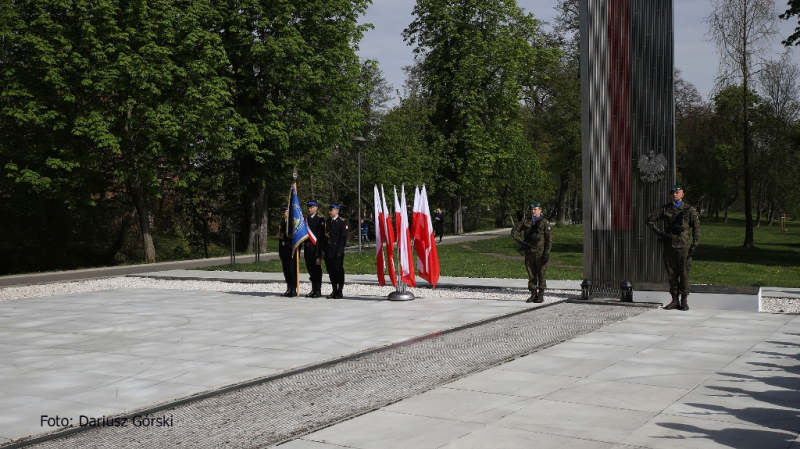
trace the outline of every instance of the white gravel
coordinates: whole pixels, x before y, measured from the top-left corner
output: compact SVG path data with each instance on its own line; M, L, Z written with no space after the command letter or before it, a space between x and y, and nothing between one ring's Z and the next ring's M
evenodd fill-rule
M239 283L212 281L182 280L166 280L132 277L107 278L68 282L31 285L0 288L0 301L37 297L41 297L124 288L140 288L163 289L282 293L286 287L281 283ZM525 301L529 293L513 289L446 289L410 288L419 297L439 298L466 297L478 299ZM796 314L800 313L800 299L793 298L762 297L762 312ZM346 296L361 296L386 297L395 288L360 284L346 284L345 291ZM562 290L548 289L545 302L551 302L567 299L578 299L581 292L574 290ZM310 283L301 283L301 295L310 290ZM330 287L323 283L323 295L328 295Z
M57 283L42 284L0 288L0 301L37 297L41 297L124 288L138 288L190 290L284 293L285 285L281 283L242 283L188 280L166 280L132 277L114 277L109 278ZM408 288L418 297L439 298L467 297L476 299L513 300L523 301L528 298L528 293L513 289L446 289ZM360 284L346 284L344 291L347 296L379 296L386 297L395 288ZM580 292L571 290L551 290L547 290L546 303L580 296ZM310 291L310 283L301 283L301 296ZM323 295L330 293L330 286L323 283Z

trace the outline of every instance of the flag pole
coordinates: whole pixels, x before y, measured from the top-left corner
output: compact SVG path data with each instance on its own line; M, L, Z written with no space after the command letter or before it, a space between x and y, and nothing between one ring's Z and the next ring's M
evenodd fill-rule
M396 290L388 295L387 299L394 301L409 301L415 299L415 295L410 291L406 291L406 283L402 279L402 262L400 261L401 253L400 243L404 237L405 233L401 237L401 224L397 222L397 216L395 213L395 227L397 238L398 263L395 269L398 282ZM399 204L394 204L395 210L399 210ZM395 200L397 200L397 196L396 187L395 188ZM400 213L405 214L406 210L401 210Z
M300 297L299 276L299 247L293 249L293 254L296 263L295 270L296 287L295 291L296 293L296 297ZM297 190L296 182L298 174L296 167L292 170L293 180L293 188L296 194ZM291 207L291 195L290 193L289 203L290 201L289 207ZM287 224L287 230L288 228L288 222Z

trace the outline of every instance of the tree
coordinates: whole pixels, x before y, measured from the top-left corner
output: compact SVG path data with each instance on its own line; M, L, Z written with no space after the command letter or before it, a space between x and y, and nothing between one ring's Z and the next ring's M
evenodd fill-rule
M789 202L789 192L795 190L797 156L792 149L793 132L800 118L800 86L797 81L800 77L800 68L790 62L789 56L785 54L778 60L768 62L758 76L758 84L763 103L763 131L758 141L763 149L758 166L760 193L759 197L758 218L760 222L762 210L767 208L769 224L771 225L778 208L785 208Z
M53 0L23 0L3 3L2 47L3 75L0 87L3 93L2 124L3 149L11 156L4 167L14 182L30 185L36 191L74 204L88 202L111 195L126 195L136 210L146 262L153 262L156 256L150 226L153 205L165 185L184 182L183 170L199 149L226 152L221 135L231 115L226 58L212 29L215 15L206 2L153 1L139 0L121 3L115 0L60 2Z
M781 19L788 20L794 17L800 18L800 0L788 0L787 5L788 3L789 8L783 13L779 16ZM800 27L799 25L790 36L788 36L786 40L782 41L782 44L788 47L794 45L800 45ZM797 23L800 25L800 19Z
M233 130L240 144L234 156L238 166L238 180L242 190L243 211L239 228L251 251L259 233L265 243L269 191L278 191L271 202L279 204L288 190L292 168L297 167L303 177L309 173L315 173L330 162L331 154L337 148L350 147L352 137L356 135L364 122L364 118L357 104L362 92L359 84L361 64L355 52L357 44L370 25L358 25L358 15L366 12L367 0L311 0L299 2L277 2L265 0L236 0L231 2L215 2L221 17L219 31L233 70L235 108L243 120Z
M751 80L753 73L754 59L761 58L768 48L771 39L776 32L776 15L774 0L712 0L713 12L706 19L709 25L709 30L721 57L719 81L720 85L729 85L732 79L740 80L742 85L742 96L740 104L743 112L741 118L743 127L742 144L744 172L745 231L744 247L754 246L753 227L752 184L750 162L751 151L749 105L747 95L751 88Z
M537 40L537 23L532 15L524 14L513 0L478 0L467 2L452 2L444 0L418 0L413 12L415 18L403 33L406 43L415 46L414 51L420 66L422 86L431 103L431 123L435 132L429 139L429 145L442 155L444 181L440 185L452 199L451 208L454 232L463 233L463 199L468 198L477 205L497 196L490 187L502 173L495 171L499 163L510 158L512 153L509 149L514 146L522 132L519 103L522 97L522 86L526 77L553 62L556 51L539 46Z

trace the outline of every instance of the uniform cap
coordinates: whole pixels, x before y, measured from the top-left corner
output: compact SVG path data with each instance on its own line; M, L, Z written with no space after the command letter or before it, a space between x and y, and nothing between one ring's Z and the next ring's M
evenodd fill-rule
M341 209L339 205L335 203L331 203L329 207L329 209L335 209L339 210Z
M683 188L681 184L676 184L672 186L670 190L670 193L681 190L683 190Z
M311 207L312 206L318 206L318 204L316 200L310 200L307 204L307 206Z
M536 201L535 201L530 204L530 208L541 207L542 207L542 204L540 202Z
M288 206L283 206L282 209L283 211L287 211L289 209Z

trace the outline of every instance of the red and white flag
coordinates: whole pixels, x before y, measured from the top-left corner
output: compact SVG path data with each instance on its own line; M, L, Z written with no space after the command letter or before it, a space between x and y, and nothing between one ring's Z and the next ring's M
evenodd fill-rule
M382 207L377 185L374 185L374 197L375 211L374 215L375 221L375 236L376 262L378 281L380 286L385 286L385 263L383 249L383 236L384 232L383 229L385 225L384 213Z
M409 232L408 218L407 213L404 189L404 184L401 188L401 200L398 202L396 187L394 188L395 206L395 223L397 228L398 258L400 262L400 268L401 280L410 286L415 287L416 283L415 275L413 266L412 251Z
M426 188L423 184L422 190L415 188L415 196L413 212L413 228L412 233L414 240L414 247L418 258L417 267L420 276L427 281L435 288L440 276L440 267L427 196Z
M393 255L395 238L390 213L385 198L385 193L382 185L381 187L382 205L383 210L382 217L382 223L383 238L386 243L388 267L389 271L389 276L393 286L397 287L397 283Z

